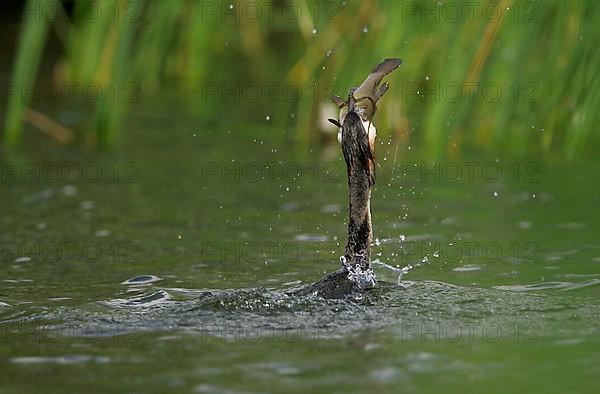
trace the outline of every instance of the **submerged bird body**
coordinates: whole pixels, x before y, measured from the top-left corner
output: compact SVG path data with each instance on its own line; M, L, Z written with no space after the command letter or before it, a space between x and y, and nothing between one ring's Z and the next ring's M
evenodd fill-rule
M342 268L324 277L320 281L301 290L297 294L314 294L326 298L343 298L354 292L373 287L375 283L373 274L370 268L370 251L372 235L370 204L371 190L375 182L375 160L374 147L376 130L372 123L377 103L390 86L387 82L380 86L382 79L401 64L401 59L384 59L369 75L359 87L350 89L346 100L334 95L331 100L340 108L339 120L329 120L341 129L337 139L340 141L347 169L349 192L348 238L344 253L341 258Z

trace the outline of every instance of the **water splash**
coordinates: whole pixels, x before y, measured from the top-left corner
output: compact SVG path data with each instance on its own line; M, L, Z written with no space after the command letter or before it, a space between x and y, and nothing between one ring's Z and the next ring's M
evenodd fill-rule
M383 262L378 259L374 260L371 264L372 266L379 267L392 272L393 274L397 275L396 282L398 286L401 282L404 275L414 268L413 266L409 264L401 268L394 267Z
M370 289L375 287L376 281L374 272L371 268L363 269L360 264L353 266L349 264L345 264L345 266L348 271L348 278L356 284L360 290L365 290Z

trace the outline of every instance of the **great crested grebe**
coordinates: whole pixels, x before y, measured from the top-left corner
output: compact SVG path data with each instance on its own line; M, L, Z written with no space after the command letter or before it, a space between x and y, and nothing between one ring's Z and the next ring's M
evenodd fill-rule
M372 122L377 103L389 87L388 81L379 86L383 78L401 65L401 58L386 59L378 64L359 87L350 89L347 100L335 95L331 98L340 110L338 120L328 119L339 128L338 137L347 167L349 198L348 238L344 254L340 259L342 268L323 277L320 281L300 290L294 294L303 295L313 294L325 298L343 298L352 293L374 287L375 279L370 266L370 253L372 234L370 204L371 190L375 181L375 161L374 152L376 129Z

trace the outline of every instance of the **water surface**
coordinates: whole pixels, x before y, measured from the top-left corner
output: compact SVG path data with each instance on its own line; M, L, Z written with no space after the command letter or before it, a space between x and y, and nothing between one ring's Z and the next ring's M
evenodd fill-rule
M271 125L205 124L202 119L175 119L167 111L147 110L129 118L119 153L100 153L56 147L40 138L17 156L5 158L0 197L0 241L3 246L0 269L0 386L7 392L37 392L42 380L46 392L82 391L149 392L271 392L280 387L293 392L367 391L401 392L501 392L527 390L531 392L595 392L600 388L599 289L600 277L599 208L597 203L599 164L583 159L575 163L494 155L464 155L435 164L425 160L426 154L385 141L378 141L378 178L372 205L374 228L373 256L380 285L374 291L347 301L292 297L286 293L336 269L345 241L346 191L345 170L338 147L319 148L293 143L294 130Z

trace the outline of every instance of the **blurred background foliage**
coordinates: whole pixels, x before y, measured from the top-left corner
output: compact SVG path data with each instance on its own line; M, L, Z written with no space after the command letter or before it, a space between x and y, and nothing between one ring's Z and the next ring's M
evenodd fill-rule
M27 0L24 9L10 81L18 87L46 78L57 83L95 83L107 90L116 88L117 95L104 94L93 106L87 125L68 130L18 94L7 95L3 144L9 148L21 141L24 121L45 129L63 143L74 140L69 134L86 136L85 140L103 147L116 146L124 114L133 109L127 97L134 96L146 103L177 102L180 114L195 114L207 124L223 122L239 125L254 124L292 131L297 141L313 143L329 137L320 132L322 119L333 110L325 104L331 94L346 95L349 87L358 85L372 67L385 57L401 57L405 63L390 77L391 87L380 107L376 120L380 137L388 134L407 146L416 143L434 155L453 154L465 148L507 151L517 154L557 153L572 158L599 144L596 126L600 119L600 53L596 46L600 40L600 8L597 0L561 1L519 0L475 1L345 1L275 0L271 1L169 0ZM58 42L58 55L52 56L51 75L41 76L40 65L49 61L43 50L53 41Z

